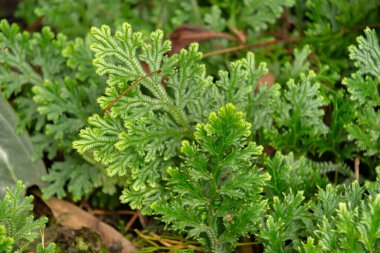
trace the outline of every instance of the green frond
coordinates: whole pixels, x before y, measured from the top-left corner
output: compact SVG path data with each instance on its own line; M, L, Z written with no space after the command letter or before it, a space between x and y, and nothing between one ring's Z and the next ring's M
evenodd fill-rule
M33 202L33 196L24 197L25 184L24 186L21 181L18 181L14 189L7 188L5 197L0 202L0 227L5 226L6 237L12 238L15 244L13 248L21 251L25 250L28 246L38 235L40 229L42 229L47 221L47 217L42 217L36 220L31 213L33 209L32 200Z
M308 58L309 56L312 52L309 46L307 45L306 45L300 49L296 48L293 53L294 54L294 58L292 63L288 62L287 61L281 69L281 74L282 72L281 79L278 81L286 81L290 79L296 79L300 77L301 73L306 73L309 71L310 63L308 62Z
M357 229L360 235L359 241L364 245L364 247L367 252L375 252L380 246L380 219L379 215L380 209L380 194L369 197L369 198L367 203L363 202L362 205L362 212L360 215L361 220L357 225Z
M299 249L299 253L317 253L321 252L321 250L318 246L314 244L314 239L312 237L308 237L306 243L302 243L302 250L300 246Z
M114 156L117 151L115 144L118 142L119 138L118 136L124 129L119 120L116 121L109 118L103 118L96 114L88 119L90 125L94 126L94 128L89 127L81 130L80 135L81 139L73 142L73 148L77 149L79 153L83 154L89 150L102 149L102 152L95 152L94 155L95 159L105 164L107 164L111 162L115 159Z
M320 189L316 195L318 202L313 204L312 208L313 212L313 215L321 219L321 218L326 217L329 219L335 216L337 208L342 201L342 197L338 194L338 189L334 187L330 184L328 184L325 189L318 188Z
M327 101L322 95L320 88L320 84L314 81L315 73L310 71L308 75L301 74L301 80L298 84L292 79L287 82L287 89L283 92L282 96L274 101L274 112L272 117L276 127L264 130L265 136L270 140L270 144L279 150L286 151L291 151L302 154L303 149L309 150L311 143L306 142L309 139L317 139L323 137L328 131L328 127L324 124L323 119L324 111L323 106L327 105Z
M284 9L284 8L293 6L295 3L295 1L291 0L282 1L276 0L268 2L266 1L260 1L250 0L248 1L244 1L244 6L243 4L240 14L241 19L242 17L242 22L246 23L251 29L257 32L266 29L270 24L274 23L276 19L280 16Z
M358 67L358 70L361 75L369 74L377 78L378 83L380 80L380 67L379 69L380 61L380 49L378 39L375 31L368 28L364 30L365 37L359 36L357 39L358 46L352 46L349 48L350 54L350 58L355 61L355 66Z
M380 48L377 36L375 31L368 28L364 30L365 37L361 36L357 38L358 45L356 46L352 45L349 49L350 53L350 58L355 61L355 65L358 69L357 72L353 73L350 78L345 78L343 82L347 87L353 101L352 104L357 111L354 116L354 122L348 123L345 127L349 133L348 137L352 140L354 140L361 150L365 151L365 155L368 156L378 155L380 148L380 139L379 130L380 128L379 113L376 108L380 105L380 97L378 93L378 89L380 82ZM356 113L360 111L362 113Z
M359 115L359 113L355 114L356 122L358 124L347 124L346 128L349 133L348 137L353 140L355 140L360 149L365 151L366 156L370 156L378 154L380 149L380 123L379 116L380 118L380 113L375 111L374 107L366 106L366 104Z
M271 177L271 179L266 186L271 195L282 198L283 194L287 194L291 191L296 192L303 191L306 197L312 196L315 192L316 186L318 185L322 187L327 184L327 180L322 177L323 172L316 167L311 161L304 157L296 158L293 153L285 155L277 151L274 157L265 159L265 168Z
M72 41L68 41L67 46L63 49L62 54L67 60L66 63L72 70L75 70L75 78L81 81L93 81L90 77L94 76L95 72L95 67L91 63L92 57L92 53L89 46L93 43L89 35L84 39L80 38L76 38L76 39Z
M270 214L266 218L266 223L262 225L259 236L260 240L265 244L265 252L286 252L292 249L296 250L300 245L301 242L300 237L307 234L305 220L309 219L310 215L307 210L308 206L303 203L305 198L302 191L294 194L291 190L289 194L284 194L283 198L281 199L276 196L273 199L273 203L270 207Z
M265 252L269 253L282 252L284 251L284 244L283 246L284 237L283 239L285 229L284 228L284 224L281 220L277 220L275 221L273 217L270 215L266 217L266 221L265 224L260 226L260 232L259 236L261 241L268 242L266 243L265 244Z
M156 214L161 215L160 219L166 223L171 225L170 229L186 232L189 236L197 239L208 249L215 252L230 251L240 236L244 236L255 231L255 227L266 209L266 203L261 196L265 184L270 178L267 173L263 173L252 164L252 160L262 153L262 147L258 147L255 143L246 141L250 135L251 124L243 120L243 114L237 111L233 104L228 104L224 107L220 108L218 112L211 112L208 118L208 122L198 124L194 135L196 143L191 144L187 141L183 141L181 151L183 155L183 162L179 168L168 167L168 173L167 189L172 193L169 199L159 199L151 206ZM192 208L192 212L186 212L187 208Z
M346 78L343 80L343 84L347 85L352 100L357 101L361 105L367 104L373 106L380 105L380 99L378 93L377 95L377 90L379 85L379 81L369 76L364 77L358 73L353 73L350 78Z
M378 16L378 10L380 3L376 0L352 0L348 6L346 1L336 0L315 0L313 1L307 1L303 6L306 8L300 8L306 15L302 16L309 21L302 24L306 29L305 34L305 41L312 46L312 50L322 63L328 63L335 70L341 70L346 69L350 66L345 58L347 54L347 49L358 34L357 24L369 24L373 22L377 22ZM334 41L334 43L330 43L327 41Z
M72 193L73 200L79 200L83 197L91 193L95 188L100 187L104 193L113 194L116 192L116 187L119 183L117 178L114 177L110 178L102 167L89 164L81 159L77 156L69 157L64 161L54 163L48 175L43 176L43 181L49 182L49 186L43 189L42 190L44 197L48 198L55 195L59 198L66 196L66 192L67 190Z
M141 213L146 214L151 214L153 213L152 208L152 204L159 200L161 197L161 193L164 189L161 188L157 186L158 187L152 187L148 186L143 189L139 189L138 191L133 190L135 189L124 188L122 195L121 194L120 199L122 203L129 203L129 204L132 209L136 209L141 211Z
M370 195L373 195L380 194L380 177L378 176L374 182L368 181L365 182L366 190L368 191ZM377 169L378 171L378 168Z
M310 160L309 161L310 165L318 171L318 173L323 174L331 173L332 172L337 172L347 177L352 178L354 177L354 172L352 171L350 167L343 163L344 164L337 164L330 162L317 162Z
M359 252L363 250L357 243L358 239L355 227L355 223L358 219L359 214L357 209L353 209L349 204L344 203L340 203L337 211L338 219L336 226L337 231L343 236L339 240L342 245L347 249L351 249L356 252Z
M231 63L229 71L219 71L219 79L215 83L216 88L213 89L214 104L215 102L216 106L215 110L229 103L234 103L239 110L245 111L252 110L249 106L253 106L248 101L253 97L253 90L256 88L257 82L260 77L268 72L268 70L265 63L260 63L256 68L255 57L253 53L247 53L246 57Z

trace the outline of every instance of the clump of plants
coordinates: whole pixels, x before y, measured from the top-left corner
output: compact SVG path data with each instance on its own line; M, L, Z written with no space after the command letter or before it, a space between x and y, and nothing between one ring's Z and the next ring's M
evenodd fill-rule
M256 252L377 252L380 248L380 219L379 146L380 126L379 119L380 48L376 30L367 26L376 26L380 4L376 1L353 1L349 6L336 0L310 2L290 1L257 2L194 1L184 2L166 1L160 5L155 1L117 1L110 3L101 0L77 1L72 6L58 0L53 7L43 0L24 0L15 15L24 18L26 28L37 22L52 25L54 29L44 27L38 32L26 32L5 20L0 21L0 93L9 101L18 117L17 128L11 131L30 135L31 164L37 159L48 168L39 185L45 199L55 196L88 203L88 198L109 208L114 205L106 201L108 194L121 206L135 211L134 220L139 215L142 226L154 239L170 232L177 239L189 242L177 247L172 238L158 246L137 230L130 236L146 240L146 244L136 244L143 251L182 251L233 252L238 247L248 246ZM30 196L17 205L22 193L21 182L17 182L15 196L9 191L0 206L0 245L4 245L5 252L29 249L38 229L46 223L46 217L35 220L26 214L31 210ZM0 168L10 173L11 182L18 178L6 141L0 141ZM17 124L8 111L0 125ZM55 244L44 247L40 244L37 252L55 252ZM149 226L141 215L150 216ZM98 14L113 12L113 17ZM66 29L68 24L76 29Z

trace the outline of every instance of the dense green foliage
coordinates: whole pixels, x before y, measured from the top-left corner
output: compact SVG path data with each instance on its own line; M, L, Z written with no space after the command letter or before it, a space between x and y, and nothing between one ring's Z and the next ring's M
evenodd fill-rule
M268 215L259 235L265 246L265 252L368 252L375 252L379 249L380 237L379 231L380 225L380 221L377 214L380 208L379 197L379 190L380 182L378 179L375 184L367 187L360 187L356 181L348 186L333 187L329 185L324 189L319 189L315 200L306 201L302 192L286 194L281 198L275 197ZM371 194L365 194L366 189Z
M5 197L0 202L0 252L11 252L15 250L18 252L22 252L26 250L31 242L32 242L39 236L39 231L44 228L47 218L43 217L35 220L31 213L33 206L32 204L33 196L29 196L25 197L23 196L25 188L21 181L18 181L14 189L7 188ZM43 253L44 252L54 252L54 244L50 244L46 249L48 251L43 251L44 247L39 244L37 252Z
M99 193L113 194L122 188L121 202L146 215L153 215L166 224L166 228L197 240L205 250L216 252L232 252L239 243L239 238L252 235L253 243L262 243L264 252L377 252L380 246L380 184L379 179L380 123L379 119L380 47L376 30L367 27L379 27L380 2L375 0L355 0L291 1L236 1L214 0L207 1L103 0L23 0L15 14L24 20L26 28L31 30L40 23L53 27L43 27L37 32L22 31L19 26L2 19L0 23L0 90L13 106L19 117L18 132L28 132L37 151L33 158L43 158L48 168L48 174L42 178L49 184L43 191L44 196L70 197L75 201ZM0 245L7 253L11 247L25 249L45 220L34 221L30 215L30 196L21 201L22 186L18 183L15 192L9 192L0 206ZM223 32L229 39L204 39L208 32ZM169 41L165 35L173 33L195 38L196 44L180 36ZM37 252L55 252L54 245L38 245ZM261 78L269 72L277 82L260 83ZM176 53L170 51L181 43L186 42L185 48ZM182 24L195 25L184 32ZM222 53L219 48L227 48L227 53ZM12 201L18 205L9 207Z
M236 28L240 29L248 27L254 31L259 31L267 28L269 24L273 24L280 15L285 7L289 7L295 4L293 0L282 1L278 0L269 2L265 1L257 1L251 0L240 3L220 0L202 3L197 3L197 1L179 1L170 0L164 1L154 0L150 1L142 0L116 0L111 2L103 0L72 0L68 1L58 0L25 0L18 6L17 16L24 17L27 23L31 24L39 18L43 17L43 24L58 28L62 32L70 36L79 36L85 34L93 26L98 26L104 24L112 25L114 29L126 20L133 22L138 30L144 30L148 31L153 29L164 28L168 31L172 31L177 26L186 23L205 25L215 31L223 31L228 27L229 29ZM222 17L222 13L226 13L227 17Z
M65 161L55 161L49 174L43 178L51 184L44 191L47 197L56 194L61 197L66 195L64 188L67 182L69 190L73 195L74 199L78 199L85 194L91 192L95 187L102 186L106 192L115 192L115 181L109 181L104 173L96 167L82 159L73 151L71 142L76 138L77 133L86 123L87 117L93 112L98 111L95 101L100 94L99 87L104 87L104 81L96 77L91 64L91 54L84 41L80 39L69 41L61 34L55 36L49 28L44 28L41 33L33 33L21 32L17 25L10 25L3 19L0 24L0 64L0 79L2 91L7 98L18 96L12 101L20 119L19 132L28 130L37 151L34 157L40 157L45 153L49 159L54 160L58 153L65 157Z

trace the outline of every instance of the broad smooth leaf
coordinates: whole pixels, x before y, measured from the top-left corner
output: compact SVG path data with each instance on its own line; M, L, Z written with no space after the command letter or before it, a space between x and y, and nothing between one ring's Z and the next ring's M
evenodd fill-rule
M2 94L0 92L0 195L4 195L6 186L14 186L17 180L22 180L26 186L37 185L41 187L44 184L40 177L46 173L46 170L44 164L40 159L32 162L31 157L34 151L33 146L29 137L26 133L21 135L16 134L16 124L18 119L16 114Z

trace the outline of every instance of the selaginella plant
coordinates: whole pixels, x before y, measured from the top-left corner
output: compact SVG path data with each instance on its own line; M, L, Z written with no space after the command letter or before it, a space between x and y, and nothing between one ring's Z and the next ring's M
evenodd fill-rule
M301 252L305 253L318 252L377 252L380 246L380 220L378 215L380 206L380 196L379 192L380 182L378 177L377 181L369 183L364 186L360 186L356 181L348 185L340 185L334 186L329 184L324 188L319 188L314 198L307 200L301 190L294 194L290 188L289 192L269 199L268 208L257 235L258 240L262 242L264 246L264 252L270 253L283 252Z
M44 228L47 221L46 217L35 219L31 212L33 208L33 196L24 197L25 185L23 185L21 181L18 181L13 189L7 187L5 197L0 202L0 252L23 252L28 249L31 243L38 237L40 230ZM49 244L46 248L41 244L36 247L38 248L37 252L54 252L55 244Z
M347 87L356 112L354 116L355 122L347 122L346 127L349 133L350 139L354 140L359 148L364 151L366 156L374 156L379 157L380 151L380 113L378 109L380 105L380 96L378 91L380 82L380 49L378 39L375 31L368 28L365 31L365 37L361 36L357 38L358 46L353 45L349 47L350 54L350 58L355 61L355 66L359 69L348 78L344 78L343 82Z
M89 118L90 126L80 132L81 139L74 142L73 146L82 154L92 154L94 159L105 166L110 176L126 176L125 188L121 200L146 213L151 212L150 205L159 198L168 198L162 179L166 176L166 168L176 164L178 160L178 152L183 139L193 140L194 136L194 128L196 124L204 121L209 113L230 102L234 102L237 108L244 112L250 111L247 117L252 119L253 111L263 105L263 101L256 100L253 90L258 78L267 72L264 63L255 68L255 57L251 52L244 59L231 63L231 71L219 71L220 80L213 82L211 77L206 75L205 66L199 63L202 57L196 44L192 44L189 48L171 56L166 55L172 44L164 38L163 32L158 30L150 35L151 43L145 43L140 32L133 33L130 25L126 23L113 36L108 26L91 29L91 36L95 42L91 47L95 54L94 64L97 68L97 73L108 77L107 82L109 86L106 90L106 95L98 99L100 105L107 113L103 116L96 114ZM269 89L264 87L261 92Z
M174 230L185 232L191 237L198 239L205 249L220 252L232 250L240 236L254 233L267 252L346 252L353 249L359 252L374 252L378 247L379 184L372 188L362 188L355 183L348 188L328 186L324 189L328 179L319 174L335 170L350 176L347 166L312 162L306 157L339 162L352 159L353 143L348 140L346 129L356 144L377 162L379 149L378 94L380 51L374 31L366 30L366 37L359 38L359 46L350 47L351 57L357 61L358 72L344 80L353 102L347 101L347 90L333 86L338 79L333 73L326 74L326 68L312 65L309 58L334 63L335 69L347 68L347 61L339 57L345 49L341 44L324 43L317 51L312 50L332 34L340 35L347 24L354 29L355 24L348 18L361 7L360 0L346 9L344 1L332 0L324 4L320 1L297 4L296 10L308 12L314 24L310 25L305 37L311 46L294 51L294 64L287 64L279 71L277 80L286 85L256 86L258 78L267 72L265 64L256 65L254 54L248 53L245 58L233 62L214 79L208 76L197 44L191 44L188 49L169 56L171 45L160 30L152 33L149 42L144 42L143 33L133 33L130 24L123 24L114 35L108 26L92 28L90 37L69 42L63 35L55 35L46 27L39 33L20 32L18 27L2 21L0 25L0 80L1 88L16 108L21 118L20 126L29 130L37 146L51 158L63 154L64 161L55 161L46 180L52 184L45 191L45 196L56 194L60 197L65 196L65 185L76 200L98 186L110 193L120 181L125 188L121 199L145 214L156 214ZM236 11L231 4L212 7L205 24L221 31L227 28L247 28L251 33L265 28L279 16L284 6L291 6L295 1L275 1L271 4L258 3L266 12L256 12L258 25L244 20L235 27ZM275 157L265 159L264 166L269 173L262 172L254 165L262 150L251 141L258 140L260 144L269 144L277 150ZM378 2L372 1L358 17L375 19ZM88 120L90 126L80 132L80 138L72 145L83 155L83 159L73 152L71 144L80 128L85 127L87 117L93 114ZM95 103L105 84L106 78L108 86L104 96L98 98L101 109L106 110L104 115ZM275 52L282 51L280 46L271 53L275 62L284 62ZM7 234L0 242L8 247L13 237ZM193 20L186 11L178 11L184 20ZM328 20L345 21L330 29ZM86 46L92 43L95 67L91 65L92 53ZM243 1L246 6L255 6L256 1ZM45 15L54 15L45 7ZM179 5L188 7L192 4L183 2ZM83 0L76 6L87 6ZM237 113L231 102L243 113ZM251 8L243 11L250 16ZM321 188L314 197L317 185ZM49 2L40 0L46 7ZM285 12L284 19L291 14ZM343 45L349 40L341 40ZM309 66L317 71L309 71Z
M265 133L271 144L278 150L285 152L293 151L299 155L303 153L305 149L310 150L314 141L319 139L328 132L328 127L324 124L323 119L324 112L322 107L328 104L323 97L320 90L320 85L315 79L313 80L314 73L310 71L309 75L301 74L301 80L298 84L292 79L287 82L287 89L283 91L281 97L273 102L273 121L276 127L265 129Z
M316 219L317 226L313 232L302 245L300 252L310 253L315 252L356 252L360 253L369 252L378 252L380 245L380 218L378 214L380 213L380 197L379 190L380 182L378 178L375 183L367 185L367 187L361 187L356 181L348 187L333 188L330 184L325 190L320 189L316 202L312 204L313 218ZM365 194L366 190L370 194Z
M212 252L230 252L234 247L239 237L256 231L257 226L266 208L266 202L261 194L264 186L269 179L268 173L264 173L252 163L262 152L263 148L250 141L251 125L243 119L243 113L237 112L233 104L228 104L216 113L212 112L209 117L207 123L200 123L196 126L194 142L182 141L181 153L183 162L178 167L169 167L166 188L170 193L170 200L160 199L152 205L154 212L160 215L160 219L169 225L170 229L184 231L191 237L198 239L204 248Z

